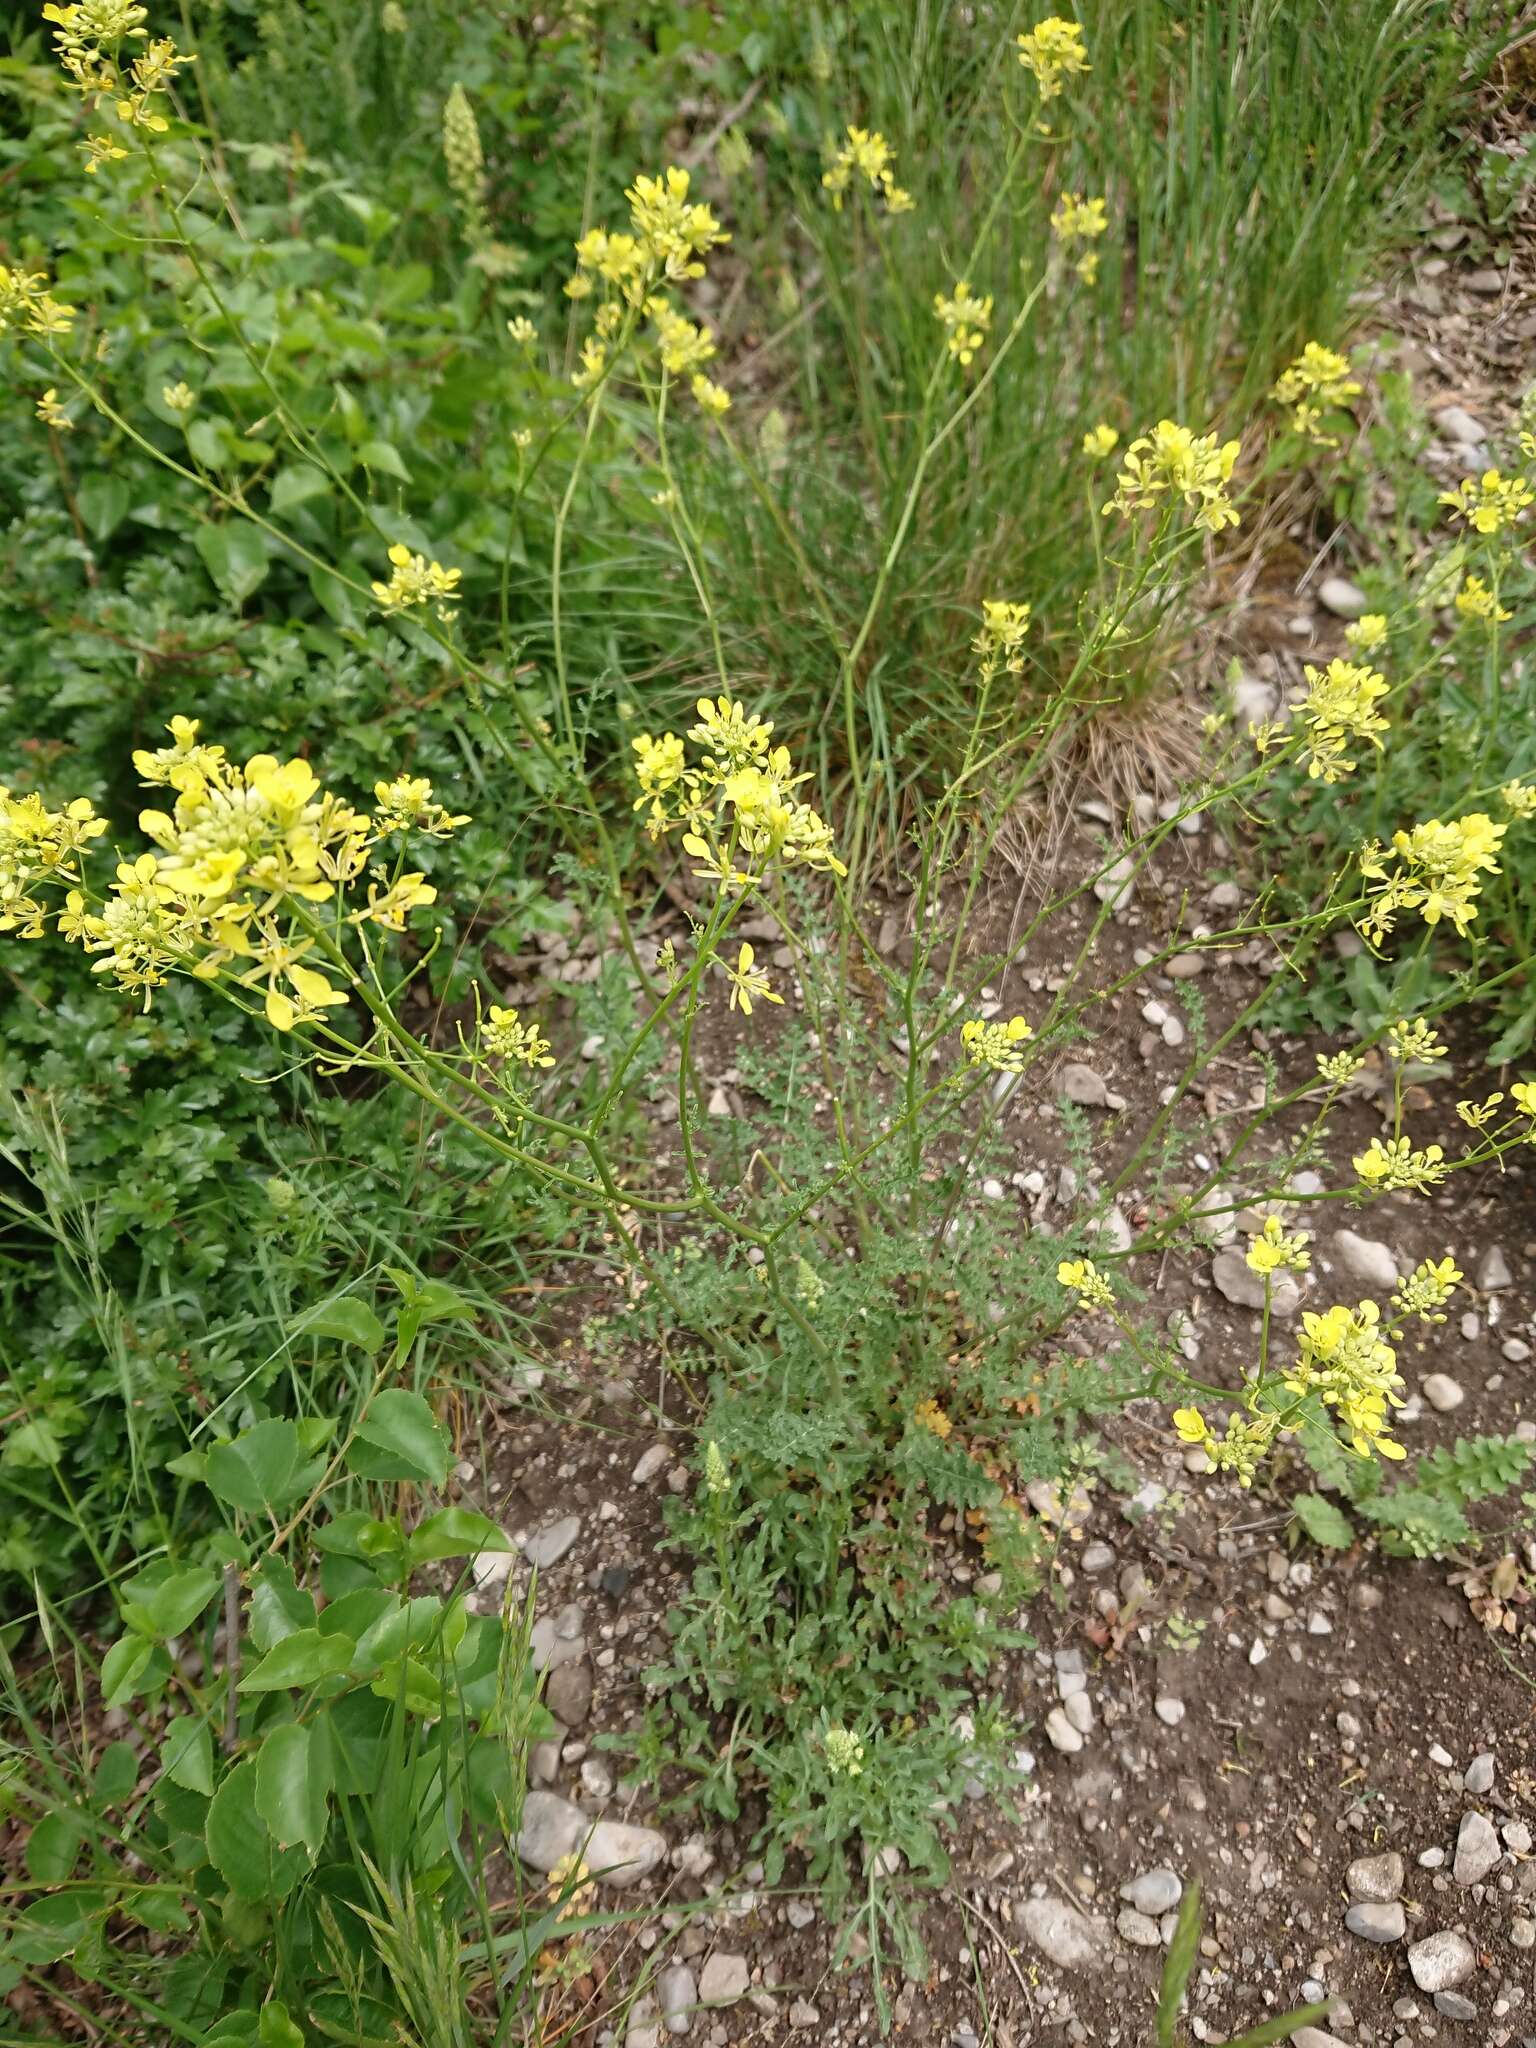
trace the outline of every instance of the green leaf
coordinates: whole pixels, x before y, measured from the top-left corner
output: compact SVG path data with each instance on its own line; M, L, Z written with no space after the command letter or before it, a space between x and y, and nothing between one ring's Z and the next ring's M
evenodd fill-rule
M407 1552L411 1565L458 1556L473 1556L485 1551L510 1552L516 1547L504 1531L482 1514L460 1507L447 1507L425 1519L409 1537Z
M385 1270L398 1289L406 1305L415 1311L418 1323L448 1319L473 1319L475 1312L469 1301L445 1282L432 1278L419 1280L407 1269L388 1265Z
M36 1885L52 1887L65 1883L73 1872L88 1832L87 1825L81 1815L72 1811L58 1810L43 1817L32 1829L26 1846L25 1859L28 1874Z
M126 517L130 503L130 488L126 478L118 475L95 474L83 479L76 492L76 501L82 521L92 538L98 542L106 541Z
M1165 1960L1155 2021L1157 2048L1176 2048L1175 2028L1180 2007L1198 1956L1201 1920L1201 1890L1198 1880L1190 1880L1181 1899L1176 1926Z
M195 460L206 468L218 470L231 459L231 432L228 422L218 415L193 419L186 424L185 431L188 447Z
M158 1639L179 1636L196 1620L216 1594L220 1582L215 1574L204 1568L193 1567L161 1577L157 1583L147 1585L144 1579L131 1580L122 1590L120 1604L125 1622L139 1634Z
M403 1389L386 1389L377 1397L357 1427L357 1436L365 1443L391 1454L409 1468L409 1473L440 1487L446 1479L450 1454L448 1439L423 1397Z
M257 2029L257 2038L261 2048L305 2048L304 2034L291 2018L285 2005L278 2001L271 2001L262 2007Z
M372 1357L385 1342L386 1332L374 1312L356 1296L340 1296L320 1305L300 1319L291 1334L329 1337L356 1344Z
M190 1791L211 1796L214 1790L212 1733L207 1720L185 1714L175 1718L167 1725L160 1749L161 1769L173 1783Z
M1339 1550L1348 1550L1356 1540L1356 1532L1347 1515L1334 1503L1318 1493L1309 1493L1296 1497L1292 1504L1296 1517L1308 1535L1322 1547Z
M1536 1032L1536 1002L1527 1002L1507 1029L1489 1046L1485 1055L1486 1064L1498 1066L1520 1058L1529 1047Z
M266 579L270 565L265 539L256 527L240 520L222 525L201 525L194 530L194 543L209 575L224 596L238 606L255 592Z
M206 1844L209 1857L238 1899L268 1901L286 1897L309 1867L311 1859L303 1848L280 1848L272 1839L256 1806L256 1765L248 1760L229 1770L207 1810Z
M139 1775L139 1760L133 1746L124 1740L108 1744L98 1761L92 1777L91 1795L93 1802L102 1806L118 1806L131 1796L137 1784Z
M256 1758L256 1807L272 1836L283 1848L300 1842L317 1856L328 1829L328 1802L334 1779L324 1724L313 1727L289 1722L270 1731Z
M5 1953L6 1960L36 1967L49 1965L66 1957L91 1933L92 1895L82 1890L72 1889L38 1898L11 1922Z
M298 1585L291 1566L282 1557L269 1557L252 1578L248 1628L251 1642L258 1651L267 1652L283 1639L300 1629L314 1626L317 1612L314 1597Z
M270 498L271 512L279 515L292 510L316 497L328 495L331 489L330 481L321 469L306 463L297 463L284 466L273 479Z
M307 1459L296 1423L283 1419L271 1419L256 1424L227 1443L217 1445L207 1453L206 1484L220 1501L243 1512L255 1515L289 1506L303 1497L323 1470L323 1461Z
M242 1694L310 1686L347 1669L357 1648L351 1638L340 1634L323 1635L317 1628L304 1628L284 1637L240 1682L238 1689Z
M155 1646L145 1637L132 1633L122 1636L107 1652L102 1662L101 1681L103 1703L108 1707L120 1705L135 1695L139 1680L149 1662Z
M368 468L388 475L407 483L412 481L411 474L393 444L379 440L369 440L358 449L358 460Z
M1332 2009L1331 2001L1326 2000L1265 2021L1229 2042L1227 2048L1270 2048L1270 2044L1290 2041L1297 2030L1314 2022L1326 2020Z
M440 1719L443 1713L443 1697L441 1685L436 1675L417 1659L412 1657L391 1666L372 1681L370 1690L381 1699L402 1703L409 1711L430 1719Z

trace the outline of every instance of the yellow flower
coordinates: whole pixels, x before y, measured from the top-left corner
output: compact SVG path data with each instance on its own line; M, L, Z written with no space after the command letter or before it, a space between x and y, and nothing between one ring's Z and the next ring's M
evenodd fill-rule
M1130 443L1114 496L1105 508L1129 515L1142 510L1161 510L1165 495L1177 496L1194 515L1194 526L1214 533L1239 523L1239 515L1226 492L1240 449L1240 441L1219 442L1215 434L1199 437L1171 420L1162 420L1152 433Z
M1173 1411L1172 1419L1176 1432L1182 1441L1190 1445L1204 1445L1210 1437L1209 1425L1197 1407L1184 1407Z
M731 403L729 392L702 374L696 374L691 378L690 389L696 402L709 417L719 419L729 410Z
M1350 359L1315 342L1308 342L1301 355L1293 360L1274 385L1271 395L1277 402L1291 406L1293 429L1322 446L1337 446L1336 438L1323 434L1320 423L1323 410L1344 407L1361 394L1361 385L1350 376Z
M1425 1192L1442 1183L1450 1170L1441 1147L1435 1143L1417 1151L1406 1137L1386 1140L1372 1139L1364 1154L1354 1155L1352 1163L1362 1184L1377 1193L1405 1190Z
M531 350L537 341L537 329L533 321L525 316L517 316L507 321L507 330L510 338L517 346Z
M1536 1082L1522 1081L1512 1084L1510 1092L1515 1108L1526 1117L1536 1119Z
M1522 519L1536 497L1526 479L1519 476L1505 477L1495 468L1483 472L1481 479L1465 478L1454 490L1440 494L1438 501L1480 534L1493 535Z
M591 335L584 339L580 353L580 367L571 373L571 382L576 391L583 392L593 387L604 374L607 364L607 349L604 343Z
M1526 784L1514 779L1501 787L1500 796L1513 818L1524 820L1536 815L1536 784Z
M1111 1309L1114 1305L1115 1296L1107 1279L1090 1259L1080 1259L1060 1262L1057 1269L1057 1282L1078 1297L1078 1306L1085 1308Z
M930 1432L942 1442L952 1434L954 1424L936 1400L930 1398L918 1402L913 1410L912 1419L915 1425Z
M1299 1398L1314 1395L1335 1410L1354 1450L1365 1457L1375 1453L1393 1460L1403 1458L1403 1449L1385 1435L1388 1407L1402 1407L1395 1352L1380 1331L1380 1311L1373 1301L1361 1301L1354 1310L1340 1304L1320 1313L1304 1313L1297 1360L1284 1377L1286 1389Z
M1100 460L1110 455L1119 443L1119 433L1107 423L1099 423L1086 432L1082 441L1082 453L1091 459Z
M950 354L964 367L968 367L984 343L991 321L993 302L992 296L976 297L967 281L956 282L950 297L937 293L933 301L935 313L947 331L947 346Z
M1407 1279L1401 1282L1391 1297L1392 1306L1400 1318L1413 1314L1429 1324L1443 1324L1447 1319L1442 1309L1464 1277L1451 1256L1438 1261L1422 1260Z
M971 1019L962 1024L961 1036L968 1062L972 1067L984 1067L998 1072L1019 1073L1023 1071L1026 1063L1025 1047L1033 1036L1033 1029L1023 1016L1015 1016L1006 1022Z
M980 658L984 676L995 674L998 664L1011 673L1022 673L1024 665L1023 643L1031 622L1031 607L1026 603L995 600L983 600L981 626L970 646Z
M375 827L382 834L398 831L414 831L433 837L446 837L459 827L470 822L468 814L454 815L434 799L432 783L427 779L400 775L390 782L377 781L374 792L377 806L374 816Z
M1347 643L1358 653L1370 653L1386 642L1389 630L1387 618L1381 614L1367 613L1345 625L1344 634Z
M639 176L625 194L630 206L632 226L650 270L674 281L704 276L704 258L713 248L730 241L707 205L690 201L690 172L672 165L658 178Z
M1084 74L1091 69L1084 46L1082 29L1077 22L1053 16L1037 22L1033 28L1016 38L1020 64L1035 77L1042 103L1059 95L1066 79Z
M883 199L888 213L910 212L913 203L909 194L895 182L894 159L888 143L880 133L848 126L845 141L832 152L830 163L822 178L823 187L831 193L834 209L841 209L844 194L857 174Z
M197 394L183 381L179 381L175 384L162 387L161 398L164 405L173 412L186 413L193 409L197 402Z
M1372 906L1359 922L1364 934L1378 944L1392 929L1398 909L1417 910L1428 926L1447 918L1462 937L1478 914L1479 875L1499 873L1498 850L1508 825L1494 822L1484 813L1472 813L1448 824L1435 819L1394 834L1391 851L1397 864L1389 870L1387 851L1372 842L1359 855L1360 870L1373 893Z
M390 613L433 604L440 618L446 619L451 615L448 608L459 601L461 570L443 568L440 564L412 551L402 543L395 543L387 550L392 572L388 583L374 580L371 587L381 610Z
M645 309L655 329L659 351L664 368L672 375L682 375L698 369L717 354L711 329L696 325L677 312L664 297L657 295L648 300Z
M559 1857L552 1865L548 1874L547 1895L550 1904L557 1907L556 1922L562 1922L581 1917L593 1908L596 1896L596 1887L587 1864L578 1853L573 1851Z
M1478 619L1488 623L1504 623L1513 616L1511 611L1500 606L1493 591L1481 577L1469 574L1463 582L1454 600L1455 610L1464 617Z
M1449 1049L1438 1037L1433 1027L1422 1020L1403 1021L1399 1019L1390 1026L1387 1034L1390 1052L1394 1058L1403 1063L1411 1061L1431 1062L1446 1059Z
M1505 1098L1502 1090L1491 1094L1478 1103L1465 1099L1458 1101L1456 1108L1459 1119L1470 1128L1477 1131L1485 1129L1494 1118L1497 1110Z
M1343 1050L1336 1053L1316 1055L1316 1064L1321 1078L1336 1086L1343 1086L1363 1069L1365 1062L1363 1056L1349 1050Z
M733 1010L739 1007L744 1016L751 1016L754 1001L759 998L774 1004L782 1004L783 998L772 991L765 973L755 967L755 953L750 943L742 942L735 966L722 963L731 988L728 1008Z
M1067 192L1062 194L1050 218L1050 225L1057 238L1066 245L1077 239L1092 239L1107 233L1106 200L1102 197L1084 198L1075 193Z
M1309 1233L1299 1232L1287 1236L1279 1216L1271 1214L1265 1218L1262 1230L1251 1238L1246 1255L1246 1263L1255 1272L1266 1275L1278 1270L1305 1270L1312 1262L1306 1247L1311 1241Z
M57 388L50 387L43 392L36 405L36 417L54 430L70 430L73 424L68 414L59 403Z
M579 269L593 271L607 282L623 286L646 268L646 254L636 236L624 233L612 234L599 227L593 227L574 246Z
M1309 691L1298 707L1307 725L1309 775L1331 785L1353 771L1356 763L1346 755L1352 741L1366 741L1380 750L1380 734L1388 729L1388 721L1377 713L1376 703L1389 692L1383 675L1367 667L1334 658L1323 671L1307 663L1303 668Z
M532 1069L554 1067L548 1040L543 1039L536 1024L520 1023L518 1009L491 1005L481 1026L480 1037L483 1048L492 1057L508 1059Z

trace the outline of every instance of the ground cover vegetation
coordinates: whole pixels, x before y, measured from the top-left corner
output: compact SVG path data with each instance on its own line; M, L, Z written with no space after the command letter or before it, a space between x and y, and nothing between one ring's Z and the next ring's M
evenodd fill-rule
M1412 428L1351 348L1352 301L1450 161L1501 41L1500 11L1372 1L1303 24L1269 0L1109 1L1073 20L994 9L449 10L433 5L186 9L86 0L19 17L1 74L9 215L0 300L15 429L7 438L0 838L6 1427L0 1447L5 1809L23 1847L0 1905L0 1977L28 2034L239 2043L530 2041L606 1926L601 1860L573 1853L535 1890L506 1857L542 1719L525 1610L477 1611L474 1571L511 1539L460 1495L485 1405L544 1355L543 1289L620 1268L629 1308L586 1333L593 1358L662 1355L694 1422L693 1476L668 1525L689 1581L624 1772L702 1814L751 1823L768 1873L818 1884L877 1983L922 1961L918 1900L966 1795L1013 1796L1021 1732L999 1680L1077 1492L1117 1480L1094 1419L1146 1400L1215 1473L1286 1492L1309 1539L1433 1554L1475 1540L1469 1508L1520 1489L1531 1447L1493 1436L1410 1461L1393 1428L1405 1358L1434 1335L1464 1276L1438 1251L1376 1299L1335 1301L1283 1327L1271 1296L1309 1264L1318 1216L1520 1157L1536 1131L1528 991L1536 741L1498 712L1529 597L1532 430L1432 506L1400 491L1366 614L1281 715L1253 722L1177 682L1267 504L1350 501ZM1148 970L1104 971L1115 912L1205 812L1256 848L1264 886L1227 924L1171 927L1149 964L1267 944L1288 962L1278 1000L1333 1035L1204 1162L1203 1078L1274 1000L1215 1017L1190 993L1188 1064L1114 1158L1064 1110L1091 1199L1053 1236L978 1202L1007 1108L1091 1041L1094 1008ZM1128 1262L1210 1243L1236 1213L1263 1308L1237 1383L1201 1376L1145 1299ZM1417 1127L1415 1088L1461 1010L1507 1071L1443 1145ZM712 1121L700 1044L725 1029L754 1077L756 1120ZM1340 1160L1327 1142L1366 1062L1389 1077L1386 1130ZM1111 823L1082 872L1038 852L1085 790ZM1157 2039L1173 2032L1199 1935L1193 1892L1170 1955ZM990 879L1011 860L1034 879L1006 930L988 915ZM931 1567L943 1524L980 1551L963 1581ZM1060 970L1025 999L997 995L1049 943ZM547 1002L507 995L529 957L549 963ZM1121 1234L1117 1197L1136 1179L1161 1197ZM894 877L908 944L877 939Z

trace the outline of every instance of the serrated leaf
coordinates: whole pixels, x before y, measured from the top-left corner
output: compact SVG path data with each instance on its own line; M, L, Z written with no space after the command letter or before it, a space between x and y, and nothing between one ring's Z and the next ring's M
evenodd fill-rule
M287 1896L309 1867L311 1859L303 1848L280 1848L272 1839L256 1806L256 1765L246 1760L228 1772L207 1810L205 1839L209 1858L237 1897L252 1901L270 1901Z
M344 1634L322 1634L318 1628L304 1628L281 1639L240 1682L238 1689L242 1694L308 1687L348 1669L357 1645Z
M355 1296L347 1295L323 1303L300 1319L291 1334L329 1337L355 1344L371 1356L385 1343L386 1333L378 1318L367 1305Z
M412 1475L440 1487L446 1479L450 1454L448 1438L423 1397L405 1389L387 1389L378 1395L357 1427L357 1438L399 1459Z
M1348 1550L1355 1542L1355 1530L1347 1515L1334 1503L1316 1492L1297 1496L1292 1504L1294 1513L1305 1531L1317 1544L1330 1549Z
M314 1726L289 1723L270 1730L256 1758L256 1807L274 1840L283 1848L300 1842L315 1856L323 1845L328 1827L328 1804L333 1782L329 1745L323 1722Z

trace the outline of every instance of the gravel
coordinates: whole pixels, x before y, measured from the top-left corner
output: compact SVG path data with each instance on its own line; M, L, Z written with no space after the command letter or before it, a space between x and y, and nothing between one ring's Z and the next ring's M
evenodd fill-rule
M1331 576L1324 579L1318 588L1317 596L1323 607L1337 617L1352 621L1363 615L1369 606L1369 600L1364 592L1352 581L1341 576Z
M1120 1887L1120 1897L1145 1916L1157 1917L1178 1907L1183 1894L1183 1882L1170 1868L1159 1866L1139 1875Z
M516 1847L520 1859L546 1875L562 1857L579 1852L594 1876L615 1887L637 1883L657 1867L666 1855L667 1842L659 1830L606 1820L594 1822L573 1802L545 1789L532 1789L526 1795Z
M1060 1967L1084 1969L1102 1964L1109 1941L1109 1932L1103 1921L1083 1914L1063 1900L1048 1896L1026 1900L1019 1912L1024 1929L1031 1942L1049 1959Z
M1465 1790L1476 1797L1486 1796L1492 1789L1494 1783L1496 1758L1492 1752L1484 1752L1473 1758L1466 1771L1464 1778Z
M705 2005L734 2003L744 1997L749 1989L750 1973L747 1958L739 1953L715 1952L705 1963L699 1977L698 1996Z
M657 1977L657 1994L667 2031L675 2036L685 2036L691 2028L693 2010L698 2002L698 1986L692 1970L686 1963L674 1963L662 1968Z
M1116 1924L1118 1932L1122 1938L1133 1945L1151 1948L1161 1946L1161 1934L1157 1921L1128 1905L1119 1912Z
M1481 1812L1469 1811L1463 1815L1457 1837L1453 1869L1454 1880L1464 1887L1481 1882L1499 1862L1502 1853L1497 1834L1491 1822Z
M1334 1255L1347 1274L1375 1292L1387 1293L1397 1286L1400 1275L1398 1260L1388 1245L1381 1241L1366 1238L1346 1229L1335 1233L1332 1241Z
M1045 1727L1047 1738L1055 1749L1067 1755L1075 1755L1084 1748L1084 1737L1067 1717L1063 1708L1058 1706L1052 1709L1046 1718Z
M581 1518L572 1514L560 1518L534 1534L523 1546L524 1556L528 1563L541 1570L547 1569L560 1562L574 1546L581 1532Z
M1454 1988L1471 1975L1476 1965L1476 1953L1468 1939L1456 1930L1441 1930L1413 1943L1408 1950L1408 1965L1415 1983L1422 1992L1434 1993Z
M1386 1945L1402 1939L1406 1931L1406 1914L1401 1902L1387 1903L1357 1903L1349 1908L1344 1917L1347 1930L1366 1941Z
M1466 1399L1465 1391L1459 1382L1449 1375L1442 1373L1432 1373L1420 1381L1424 1397L1437 1412L1448 1413L1460 1407Z
M1399 1898L1404 1884L1405 1868L1402 1856L1393 1851L1356 1859L1349 1865L1346 1875L1346 1883L1351 1900L1358 1903L1389 1903Z

